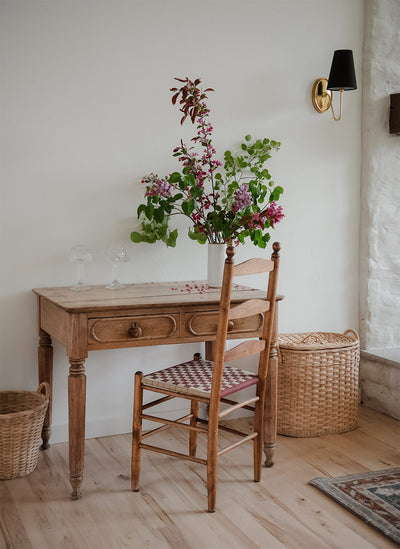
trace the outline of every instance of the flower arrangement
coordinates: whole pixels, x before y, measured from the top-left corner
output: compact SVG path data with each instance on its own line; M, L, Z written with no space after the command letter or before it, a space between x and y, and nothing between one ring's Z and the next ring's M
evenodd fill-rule
M172 247L176 246L177 230L168 226L173 215L183 215L190 219L191 227L188 233L190 238L201 243L243 243L248 236L259 248L265 248L270 238L269 229L274 227L284 216L281 206L277 204L283 188L275 185L268 170L264 166L273 150L278 151L281 143L268 139L254 139L247 134L240 146L240 153L234 155L229 150L224 152L224 164L215 158L216 152L212 143L213 128L208 119L210 111L206 104L207 92L215 90L199 88L201 80L175 79L183 85L179 88L172 88L174 106L179 99L182 125L188 117L197 130L196 136L192 138L193 146L188 146L182 141L172 152L182 166L181 171L176 171L165 177L152 173L144 177L146 203L138 205L137 215L141 223L141 232L135 231L131 233L131 241L153 243L159 240Z

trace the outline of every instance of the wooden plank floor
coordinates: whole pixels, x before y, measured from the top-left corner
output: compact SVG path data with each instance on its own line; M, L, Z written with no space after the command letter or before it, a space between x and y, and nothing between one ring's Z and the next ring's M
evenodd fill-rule
M322 549L326 548L349 549L393 548L394 544L308 484L309 480L317 476L335 476L400 466L400 423L390 418L362 407L360 411L360 427L347 434L301 439L279 436L274 467L263 469L262 481L257 484L252 481L252 445L245 445L220 458L218 477L217 510L213 515L206 512L205 467L144 451L140 493L130 492L130 434L86 440L86 459L82 500L74 501L69 499L70 488L68 477L68 447L66 443L52 445L46 452L40 452L38 468L26 477L0 482L1 521L0 526L0 547L54 549L58 548L89 549L156 548L230 549L265 548ZM186 433L170 429L156 436L178 450L186 448ZM221 444L226 445L235 438L224 432ZM200 451L205 447L200 438ZM244 424L248 425L248 420L237 420Z

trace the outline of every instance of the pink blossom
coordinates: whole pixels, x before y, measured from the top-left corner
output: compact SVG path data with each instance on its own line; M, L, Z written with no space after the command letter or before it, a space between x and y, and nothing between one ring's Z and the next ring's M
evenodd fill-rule
M283 213L283 209L281 205L277 206L276 202L274 200L270 205L267 211L267 215L270 220L271 225L273 228L275 224L280 222L285 216Z
M263 229L267 215L266 213L263 214L259 212L252 212L252 219L248 222L248 226L251 230L258 227Z

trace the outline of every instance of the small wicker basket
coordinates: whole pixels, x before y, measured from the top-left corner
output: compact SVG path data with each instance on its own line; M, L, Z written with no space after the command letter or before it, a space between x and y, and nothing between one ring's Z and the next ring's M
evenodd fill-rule
M340 433L356 429L358 420L358 389L360 348L358 334L352 330L347 330L344 334L328 333L323 332L280 335L278 341L279 374L278 379L278 421L277 430L279 434L297 437L311 437L328 434Z
M49 401L49 384L45 382L40 384L36 392L32 391L0 391L0 480L10 479L26 475L33 471L37 465L41 433Z

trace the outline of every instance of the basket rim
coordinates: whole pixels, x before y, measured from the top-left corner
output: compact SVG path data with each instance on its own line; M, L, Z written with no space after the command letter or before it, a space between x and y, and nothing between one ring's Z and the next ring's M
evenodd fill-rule
M13 394L21 396L27 394L31 395L33 394L42 400L42 402L33 406L27 410L20 411L16 412L0 413L0 420L15 418L23 417L30 414L40 411L44 407L48 405L49 400L50 399L43 394L36 391L20 390L7 390L3 391L0 391L0 396L6 394Z
M307 352L323 352L343 349L355 347L359 347L359 343L358 333L356 339L347 335L347 331L343 334L332 332L313 331L313 332L282 333L278 335L278 347L282 349ZM304 341L311 336L323 336L334 336L339 339L339 337L341 341L308 342ZM298 336L300 340L298 342L294 341L283 341L288 336ZM353 332L353 330L348 330L349 332Z

